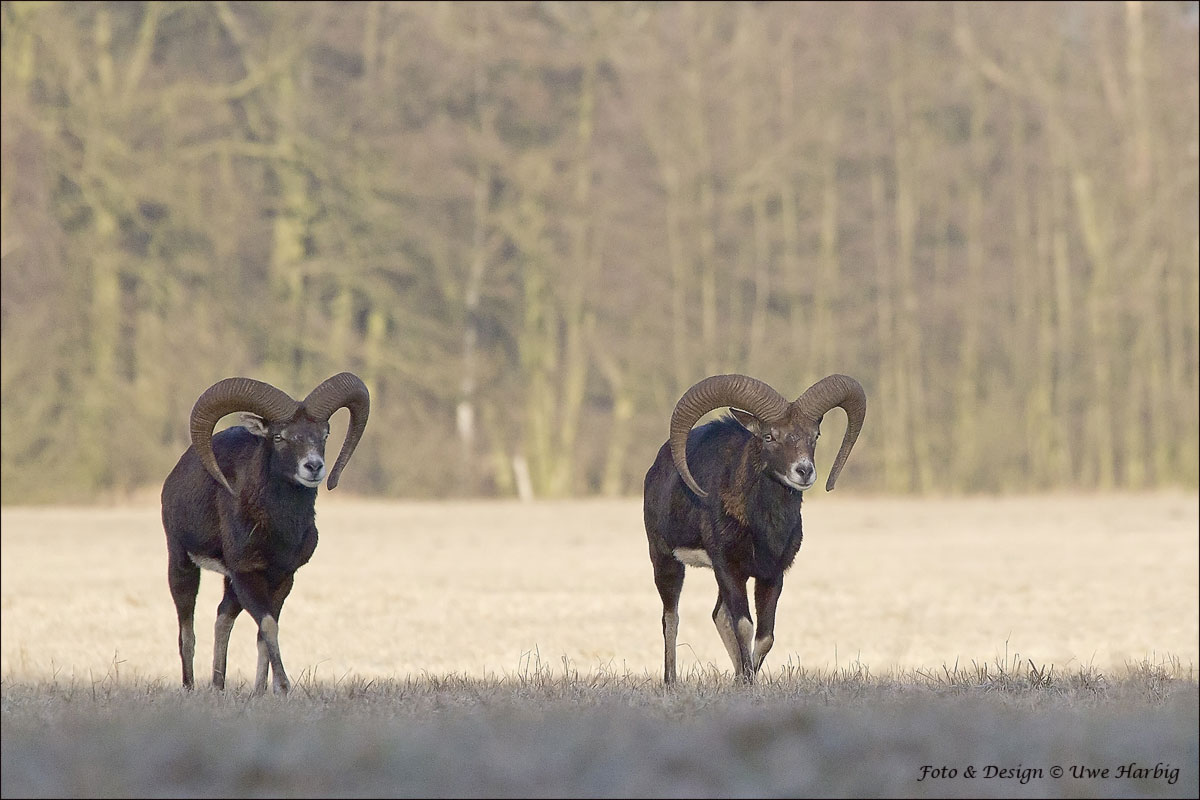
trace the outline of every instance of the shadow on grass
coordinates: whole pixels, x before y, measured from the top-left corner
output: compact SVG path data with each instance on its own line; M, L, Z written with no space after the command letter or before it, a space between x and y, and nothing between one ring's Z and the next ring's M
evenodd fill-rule
M481 678L454 674L368 680L351 674L324 680L312 669L299 674L289 697L252 696L244 683L223 693L204 688L189 693L162 679L122 676L118 661L108 675L83 679L55 677L35 685L3 680L2 792L3 796L415 796L428 797L731 796L1193 797L1197 795L1197 681L1194 669L1175 660L1130 664L1118 675L1084 667L1068 670L1014 656L983 663L877 675L858 661L836 670L810 670L787 661L746 687L715 666L693 668L669 691L656 676L602 666L582 672L565 659L553 666L533 650L512 674Z

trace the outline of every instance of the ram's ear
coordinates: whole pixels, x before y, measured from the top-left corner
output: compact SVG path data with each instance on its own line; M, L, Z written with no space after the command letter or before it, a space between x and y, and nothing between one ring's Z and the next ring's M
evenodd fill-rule
M263 418L251 413L245 412L240 415L242 426L254 435L265 439L269 434L267 424Z
M755 436L759 436L762 431L762 423L751 413L735 408L731 407L730 411L735 420Z

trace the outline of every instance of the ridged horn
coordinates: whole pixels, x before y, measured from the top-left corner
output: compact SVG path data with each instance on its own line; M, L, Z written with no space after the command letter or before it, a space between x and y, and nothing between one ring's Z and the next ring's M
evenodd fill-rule
M191 413L190 424L192 444L203 465L213 478L232 494L233 490L220 469L212 449L213 429L220 418L233 412L246 411L259 415L269 422L285 421L292 418L300 405L286 393L264 382L242 377L234 377L221 380L205 391L195 403Z
M706 497L707 493L700 488L691 473L686 460L686 441L691 428L700 417L716 408L731 406L749 412L765 423L778 422L787 412L789 405L786 399L766 383L751 377L739 374L723 374L709 377L693 385L678 401L671 418L669 443L675 466L687 486L699 497Z
M369 391L361 379L349 372L343 372L329 378L312 390L302 403L308 416L315 420L326 421L340 408L345 407L349 409L351 417L346 437L337 460L329 475L327 486L330 491L337 486L341 472L350 459L365 429L369 414Z
M807 389L794 403L802 416L814 422L834 407L841 407L847 414L847 426L839 452L828 475L826 490L831 491L858 437L865 419L866 407L865 391L857 380L842 374L833 374L822 379Z

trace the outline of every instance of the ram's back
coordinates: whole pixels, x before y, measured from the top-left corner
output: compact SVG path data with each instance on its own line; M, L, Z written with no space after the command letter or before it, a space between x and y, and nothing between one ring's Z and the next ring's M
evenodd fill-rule
M700 529L711 519L712 503L717 502L723 488L734 478L734 470L741 460L740 454L752 435L732 417L725 416L693 429L688 437L687 452L689 466L699 485L708 492L708 498L699 498L688 489L676 469L668 443L664 443L646 475L644 486L644 520L649 542L666 553L678 547L701 548Z
M219 513L218 504L227 498L230 502L234 499L215 481L202 464L193 446L189 446L165 480L161 494L162 520L169 539L173 537L190 552L200 553L212 550L219 545L216 540L217 522ZM260 440L243 427L235 426L219 433L212 440L213 451L224 474L233 480L239 464L246 464Z

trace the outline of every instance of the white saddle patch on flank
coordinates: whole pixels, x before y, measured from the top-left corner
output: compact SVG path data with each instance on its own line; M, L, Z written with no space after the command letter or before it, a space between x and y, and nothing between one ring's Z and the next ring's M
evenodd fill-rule
M695 548L677 548L673 550L673 555L681 562L690 566L712 568L712 564L708 555L703 549Z
M201 568L210 570L221 574L228 575L228 570L224 564L216 559L208 557L188 554L194 564Z

